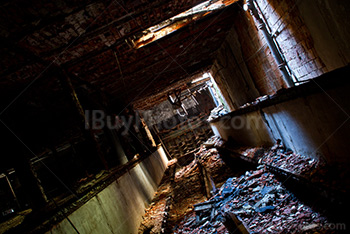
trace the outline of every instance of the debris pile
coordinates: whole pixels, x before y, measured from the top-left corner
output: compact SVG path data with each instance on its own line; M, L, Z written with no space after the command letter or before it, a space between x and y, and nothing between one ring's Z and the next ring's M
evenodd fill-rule
M175 228L174 233L228 233L226 229L223 225L225 217L227 213L232 213L236 215L250 232L257 233L265 232L266 233L299 233L305 231L310 231L310 227L318 230L326 224L326 219L319 214L311 210L311 208L298 201L293 194L286 190L281 183L276 180L274 176L266 170L264 165L260 165L255 171L250 171L239 177L230 177L214 196L204 203L195 205L196 215L194 212L188 216ZM206 207L198 210L198 206Z
M161 233L165 210L166 204L166 199L162 199L156 203L151 204L150 208L146 210L146 213L148 217L141 223L141 228L139 229L139 233L147 233L145 232L154 233Z
M216 137L211 137L213 143L211 146L203 144L195 154L195 157L193 161L187 165L182 167L176 159L170 161L168 166L177 166L177 172L173 175L174 180L171 183L171 176L166 175L158 189L155 197L147 210L142 223L139 229L139 233L170 233L173 227L177 224L189 214L192 213L193 208L193 204L200 203L206 200L201 181L202 180L199 165L200 164L206 169L215 182L215 186L221 186L226 180L227 178L240 174L235 174L223 161L215 148L209 148L222 141ZM171 203L169 206L169 210L167 210L167 202L171 196L172 198ZM220 222L218 225L224 228ZM165 228L164 225L164 221L166 221Z
M283 146L283 145L279 139L276 144L272 147L270 149L266 149L259 147L245 149L241 149L235 152L239 154L260 164L264 164L282 169L291 173L298 175L309 176L315 173L319 165L319 161L313 158L305 156L300 155L295 153L291 150Z
M267 150L263 148L256 147L254 148L250 148L246 149L246 148L240 150L238 153L248 158L257 160L261 158L265 153Z
M284 147L279 139L276 144L270 149L263 154L263 156L259 157L259 163L264 164L281 169L287 171L296 175L301 175L309 181L320 186L337 192L346 193L350 189L349 182L349 177L348 165L340 164L330 164L325 162L321 156L320 159L317 159L297 154L290 150ZM257 147L252 150L258 149Z
M221 137L215 135L211 137L204 143L202 144L208 149L212 147L222 147L224 143L225 143L223 139L221 139Z
M158 189L152 202L149 207L145 211L145 215L138 231L139 234L146 233L163 233L163 224L167 217L168 203L170 197L172 192L170 181L170 176L165 176L162 181Z
M279 182L270 171L270 166L277 167L295 174L306 175L313 173L318 164L316 160L295 154L291 150L287 149L279 142L270 149L259 148L241 149L234 152L261 164L255 170L237 173L233 173L222 160L216 148L211 148L224 143L219 137L211 137L199 149L195 154L194 160L189 164L178 169L171 184L172 198L169 210L167 210L167 197L171 194L164 195L150 207L145 218L144 225L150 233L166 233L170 232L177 233L211 233L224 234L229 233L228 217L237 221L251 233L307 233L315 231L323 234L323 227L327 227L327 220L300 201ZM203 193L203 184L201 184L201 170L203 166L215 183L208 201ZM167 219L166 228L163 227L165 218ZM215 185L221 187L216 190Z
M192 212L193 204L199 203L205 201L206 198L203 192L203 188L201 182L201 177L199 167L195 158L189 165L185 166L175 173L174 181L172 184L173 194L173 198L170 210L169 211L169 217L167 221L167 225L164 233L170 233L173 227L178 223L187 215Z
M227 149L234 155L238 156L238 158L257 164L264 164L268 166L270 170L274 171L274 169L281 170L292 174L300 178L303 178L317 186L337 193L339 192L344 194L350 189L349 181L349 177L348 165L336 163L331 164L326 162L323 158L317 159L297 154L283 145L279 139L276 143L272 148L253 147L255 148L243 148L233 149L229 148L227 142L222 147L223 149Z
M179 170L179 171L175 173L175 179L180 179L182 177L188 177L190 176L192 171L197 168L197 163L196 159L191 162L191 163L186 166L185 166Z
M216 148L208 148L219 144L223 141L216 137L209 138L215 140L211 140L212 144L208 145L209 144L203 144L195 154L195 159L189 164L180 169L175 175L175 178L178 179L182 177L186 177L190 176L192 171L196 169L198 165L197 163L200 162L208 171L210 175L214 177L216 182L221 180L216 178L218 177L223 178L227 178L230 173L233 173L227 167L224 162L221 158ZM225 166L225 170L221 169Z
M296 154L291 151L287 152L275 151L277 152L270 151L261 159L261 163L267 164L290 172L294 174L303 175L309 175L316 169L318 162L317 160L312 158Z

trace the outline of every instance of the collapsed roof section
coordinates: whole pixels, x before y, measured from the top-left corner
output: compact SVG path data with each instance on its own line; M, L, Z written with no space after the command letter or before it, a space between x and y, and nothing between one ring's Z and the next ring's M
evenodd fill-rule
M222 9L238 1L239 0L220 0L214 2L210 0L197 5L190 9L177 15L166 20L158 24L147 29L142 32L141 36L135 36L135 39L130 39L133 43L135 48L140 48L146 45L164 37L170 34L187 25L192 22L197 20L220 9Z

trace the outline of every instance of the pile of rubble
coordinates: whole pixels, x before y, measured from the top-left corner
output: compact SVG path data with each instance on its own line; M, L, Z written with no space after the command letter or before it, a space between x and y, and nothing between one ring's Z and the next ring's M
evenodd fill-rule
M271 151L268 153L262 158L260 162L266 164L288 171L295 174L302 175L308 175L312 174L317 167L318 161L315 159L300 155L296 154L291 151L285 153L280 151L273 152Z
M180 179L182 177L188 177L192 174L190 173L197 168L197 163L196 159L191 162L191 163L186 166L182 167L179 171L175 173L175 179Z
M195 205L193 213L188 216L175 228L174 233L228 233L224 225L227 214L231 213L237 216L237 217L251 233L297 233L311 231L311 229L320 231L320 228L326 224L326 219L319 214L311 210L311 208L298 201L289 191L284 188L282 184L275 179L274 175L268 172L262 164L254 171L250 171L239 177L229 178L216 194L207 201L203 203Z
M200 203L206 200L205 194L203 192L203 188L201 182L201 178L200 169L197 163L198 159L194 159L190 164L179 169L175 174L173 184L172 182L173 196L172 203L170 207L169 214L166 227L164 233L170 233L172 228L178 223L187 215L192 212L193 204Z
M192 171L198 167L198 161L202 165L207 169L209 174L214 177L216 182L223 180L217 177L224 178L232 173L221 158L216 148L209 148L221 143L219 142L222 141L218 138L215 139L218 141L214 141L212 145L203 144L195 154L195 159L188 165L183 167L175 174L175 178L178 179L182 177L186 177L190 176ZM224 166L226 170L221 170Z
M204 143L202 144L208 149L214 147L222 147L225 142L224 141L221 137L214 135L211 137Z
M142 222L139 228L138 232L139 234L146 233L163 233L163 225L166 220L169 201L169 197L171 196L172 190L170 182L170 175L166 175L163 179L158 189L152 202L149 207L145 210L145 214Z
M189 214L192 213L193 208L193 204L200 203L206 200L206 198L201 180L203 179L200 170L200 166L205 167L208 173L213 179L215 182L215 186L220 186L225 182L227 178L237 175L229 168L228 168L219 155L217 150L213 147L216 143L220 143L220 139L216 137L210 138L213 145L205 145L203 144L195 154L194 160L186 166L181 166L176 159L170 161L168 166L177 166L176 174L173 174L175 180L171 181L172 175L167 175L164 177L150 206L147 210L142 223L139 229L139 233L170 233L173 227L177 224ZM172 200L168 210L167 208L167 203L170 197ZM168 169L166 173L170 174Z
M348 168L350 166L338 163L328 163L321 157L317 159L297 154L283 145L280 140L277 140L276 144L270 148L257 147L232 149L228 148L230 152L246 161L253 162L256 164L263 164L268 166L272 170L274 169L286 171L300 178L300 176L318 186L324 188L336 191L336 192L345 193L350 189L349 177L350 178ZM223 148L228 147L227 142L223 144Z
M259 161L259 162L283 169L292 173L300 175L310 175L314 172L318 165L319 161L313 158L308 157L296 154L291 150L287 149L281 143L279 139L276 144L266 153L264 155Z
M309 176L313 174L316 170L319 165L319 161L313 158L305 156L300 155L295 153L291 150L283 146L279 139L274 146L269 149L265 149L260 147L244 149L241 149L238 153L261 164L264 164L279 168L294 174L298 175Z
M189 164L178 169L171 184L167 183L165 187L160 186L156 199L148 210L140 233L215 233L220 234L232 232L232 227L228 224L234 222L239 229L243 227L246 233L311 233L315 232L322 233L327 225L326 219L301 202L278 181L273 174L269 172L270 166L277 167L295 174L304 175L312 175L319 164L316 160L295 154L291 150L287 149L279 141L270 149L260 148L240 149L235 152L260 164L254 171L241 170L237 173L230 170L222 160L216 148L222 146L223 142L219 137L211 137L207 142L203 144L195 154L194 160ZM202 171L204 167L211 180L215 181L214 187L211 193L203 195ZM167 208L169 197L171 197L171 205ZM175 160L172 164L179 166ZM216 190L215 185L221 187ZM163 224L167 220L165 229Z

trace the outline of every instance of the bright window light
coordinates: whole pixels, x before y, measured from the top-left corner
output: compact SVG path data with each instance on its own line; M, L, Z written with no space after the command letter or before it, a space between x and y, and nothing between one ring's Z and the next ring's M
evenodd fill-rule
M210 78L209 74L208 73L204 73L201 77L198 78L193 80L191 83L196 83L202 80Z

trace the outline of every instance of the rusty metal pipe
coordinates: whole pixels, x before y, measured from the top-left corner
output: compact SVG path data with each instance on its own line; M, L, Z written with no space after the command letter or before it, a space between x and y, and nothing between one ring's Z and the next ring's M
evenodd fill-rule
M254 2L256 1L252 0L247 0L247 6L250 11L251 15L255 18L258 24L257 27L262 31L267 43L277 64L288 87L293 87L294 83L290 75L287 70L285 61L284 61L278 48L275 41L273 39L266 26L264 22L260 16L258 11L255 6Z

